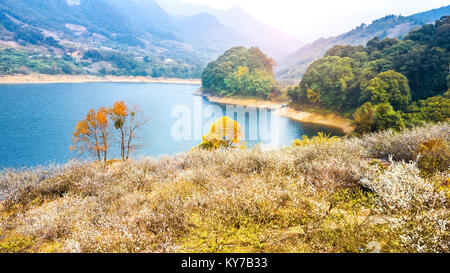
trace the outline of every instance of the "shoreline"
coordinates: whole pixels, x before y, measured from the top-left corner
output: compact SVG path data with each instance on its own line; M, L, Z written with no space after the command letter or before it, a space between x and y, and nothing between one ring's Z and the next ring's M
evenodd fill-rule
M294 110L294 109L287 107L282 107L282 105L287 105L289 102L279 102L253 99L222 97L208 95L203 93L199 90L194 94L204 97L211 102L227 105L235 105L249 107L264 108L268 108L275 111L275 114L289 118L293 120L305 123L316 124L335 128L341 130L343 133L348 134L354 131L355 127L351 120L339 116L335 114L322 114L318 113Z
M105 76L83 75L56 75L34 74L29 74L27 75L8 75L0 76L0 84L43 84L66 83L94 83L98 82L125 83L157 83L180 84L184 84L201 85L201 79L190 79L168 78L155 78L139 76L138 77L130 76Z

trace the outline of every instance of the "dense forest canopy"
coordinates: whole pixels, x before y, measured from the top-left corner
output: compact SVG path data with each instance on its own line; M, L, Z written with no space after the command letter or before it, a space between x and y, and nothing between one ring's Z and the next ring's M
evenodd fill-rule
M412 31L401 40L389 38L381 40L377 37L369 41L366 46L336 46L329 50L325 57L314 62L308 69L301 82L298 86L289 89L288 93L291 99L297 104L321 106L343 112L355 112L355 117L362 132L380 129L374 119L377 115L386 119L391 119L387 127L392 128L400 128L404 125L416 124L422 121L437 122L448 120L450 113L450 99L448 90L450 86L449 66L450 62L450 16L444 16L434 24L427 25L419 29ZM367 121L360 121L361 117L366 117ZM387 126L381 125L382 129Z
M259 48L255 47L248 49L244 47L234 47L227 51L215 61L208 64L203 73L202 78L203 87L205 91L215 95L229 96L236 95L254 97L267 98L277 92L278 88L274 77L273 70L275 63L273 59L265 55Z

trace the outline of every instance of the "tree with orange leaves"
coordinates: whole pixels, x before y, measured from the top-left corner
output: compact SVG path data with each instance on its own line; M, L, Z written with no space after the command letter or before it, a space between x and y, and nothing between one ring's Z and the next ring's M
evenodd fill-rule
M109 109L110 116L114 124L115 129L120 130L121 136L121 157L123 161L125 158L125 128L124 128L128 118L129 118L129 113L127 105L122 101L118 102L116 102L113 107Z
M133 143L135 139L137 139L136 131L146 123L148 122L148 119L142 116L140 110L135 106L132 110L122 101L115 103L113 107L109 109L110 116L116 130L120 130L121 156L124 161L129 159L131 152L143 146Z
M79 153L82 154L86 152L92 153L96 155L99 161L102 161L102 154L104 162L108 161L107 160L107 156L109 139L110 134L109 133L108 110L102 107L97 111L91 109L86 116L85 119L77 123L75 130L73 134L73 145L69 148L72 150L78 150Z

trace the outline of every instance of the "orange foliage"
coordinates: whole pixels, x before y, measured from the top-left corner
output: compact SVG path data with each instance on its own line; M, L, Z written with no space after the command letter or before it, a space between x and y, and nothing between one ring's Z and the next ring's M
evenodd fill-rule
M90 110L86 116L85 119L77 123L75 130L73 134L73 145L69 147L72 150L78 150L80 154L86 152L90 152L96 154L99 160L101 160L101 153L103 153L105 162L106 160L106 155L108 148L108 111L102 107L97 112L93 109Z
M91 109L83 120L77 123L73 136L73 145L69 147L72 150L78 150L80 154L85 152L89 152L95 154L100 162L102 158L106 163L107 159L108 145L110 141L109 137L112 130L109 120L111 120L115 129L120 130L121 147L121 154L122 160L128 159L132 151L141 147L141 145L135 145L132 141L136 138L135 131L145 124L148 121L137 116L139 110L136 106L130 113L128 106L122 101L114 103L112 108L101 107L98 111Z
M118 102L116 102L113 107L109 109L111 114L113 116L113 120L116 117L124 117L128 116L128 108L126 104L122 101Z

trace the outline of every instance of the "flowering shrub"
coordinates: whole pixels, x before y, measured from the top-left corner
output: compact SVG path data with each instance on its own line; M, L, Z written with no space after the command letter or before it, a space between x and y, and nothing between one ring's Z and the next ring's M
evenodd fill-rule
M413 155L421 143L442 134L448 126L444 124L423 129L419 128L401 135L386 133L365 138L331 139L321 136L301 145L274 151L223 149L212 151L197 149L176 156L112 162L108 164L72 162L64 166L0 171L0 252L369 252L374 244L379 245L382 252L448 252L448 172L437 172L430 176L423 176L415 162L408 163L391 161L378 164L371 163L390 154L387 147L392 147L393 158L406 158ZM399 148L400 139L405 140L407 148Z
M388 213L405 211L417 211L423 208L434 208L441 207L446 204L446 199L444 195L436 192L433 184L420 176L420 172L415 163L402 163L393 163L387 170L379 171L377 166L372 167L374 171L367 177L363 178L360 182L363 186L373 191L379 198L380 204L379 208L384 212Z
M416 153L418 157L418 165L421 170L426 174L431 175L437 172L443 172L448 171L450 164L450 151L449 142L442 139L432 139L422 143L417 150Z
M361 140L361 145L366 148L370 156L376 158L384 158L386 159L392 156L394 160L399 161L403 160L406 161L414 161L417 159L416 150L425 142L432 139L442 139L446 141L450 141L450 126L447 122L443 124L435 125L427 125L424 127L420 127L407 130L400 134L401 133L386 132L369 135Z

